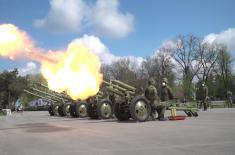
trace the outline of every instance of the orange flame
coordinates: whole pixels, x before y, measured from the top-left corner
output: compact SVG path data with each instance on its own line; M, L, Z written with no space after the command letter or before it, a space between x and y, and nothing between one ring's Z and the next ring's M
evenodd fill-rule
M57 54L54 56L58 58L58 63L51 63L46 61L42 62L41 72L48 82L49 88L57 92L61 92L66 91L68 95L75 99L79 99L83 100L98 93L100 85L102 82L102 74L100 74L100 70L101 64L97 56L84 46L80 44L76 43L71 43L68 47L67 51L64 53Z
M19 30L18 28L11 24L2 24L4 25L0 25L0 56L7 57L11 59L15 59L16 56L19 56L23 49L24 50L29 50L33 44L30 40L25 32Z
M60 51L54 52L50 51L46 53L41 49L38 48L37 49L32 40L27 34L27 33L19 29L15 26L11 24L4 24L0 26L0 56L5 57L12 59L15 59L19 57L25 57L32 60L35 60L41 63L41 72L47 81L50 89L57 92L61 92L65 91L71 98L75 99L79 99L83 100L98 93L103 78L100 72L101 64L98 57L87 48L81 44L73 42L69 44L67 51Z
M54 62L54 60L48 57L47 54L43 53L41 49L35 47L35 46L32 40L27 34L27 33L21 30L15 26L11 24L2 24L4 25L0 25L0 56L5 57L6 57L13 60L19 57L23 58L27 58L29 59L38 61L45 60Z

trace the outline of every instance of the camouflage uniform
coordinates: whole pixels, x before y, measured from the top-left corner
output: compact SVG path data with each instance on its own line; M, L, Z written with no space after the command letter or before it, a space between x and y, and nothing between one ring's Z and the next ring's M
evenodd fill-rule
M171 100L174 98L173 95L171 88L168 86L168 82L167 78L163 78L162 84L161 97L161 101L164 102ZM162 104L157 107L157 111L159 119L160 120L164 120L164 114L166 109L166 105L164 104Z
M173 95L171 88L168 86L168 80L165 78L163 78L163 83L165 83L165 85L162 85L161 97L161 101L165 102L164 101L172 100L174 98Z
M202 104L205 112L206 110L207 112L208 105L207 100L208 102L208 89L206 85L205 86L205 82L203 82L202 85L202 92L203 90L202 97Z
M150 78L152 79L149 79L148 84L149 85L146 89L145 92L145 96L150 102L151 108L152 110L151 115L154 120L155 120L156 112L155 112L157 108L158 102L159 104L159 99L156 87L155 86L154 87L155 83L154 79Z
M232 107L233 98L232 97L232 92L231 91L227 91L227 96L228 102L227 100L228 104L228 108Z

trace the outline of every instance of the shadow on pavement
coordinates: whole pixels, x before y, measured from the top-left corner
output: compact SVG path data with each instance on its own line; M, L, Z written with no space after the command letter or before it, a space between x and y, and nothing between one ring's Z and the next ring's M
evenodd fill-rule
M14 125L17 127L8 128L4 128L0 129L0 131L13 130L23 129L25 132L38 133L56 132L64 131L68 131L73 129L74 128L62 127L58 126L50 125L46 123L26 123L24 124L18 124Z

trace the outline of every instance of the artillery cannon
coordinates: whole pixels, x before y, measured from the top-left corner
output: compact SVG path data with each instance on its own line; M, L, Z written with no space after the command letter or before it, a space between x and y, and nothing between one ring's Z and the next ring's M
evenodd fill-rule
M102 102L100 102L98 107L98 111L100 111L100 114L104 113L105 115L105 109L110 109L108 108L102 108L106 106L103 105L109 106L111 107L111 111L113 111L118 120L122 121L126 121L130 118L134 119L134 120L142 122L148 120L149 117L151 112L151 107L149 101L143 96L137 94L136 88L133 87L127 84L117 80L113 80L109 82L105 81L104 80L104 84L107 85L107 92L108 92L111 99L111 100L106 99Z
M137 121L147 121L152 111L152 108L148 99L144 96L137 93L137 89L127 84L117 80L113 80L109 82L105 81L104 80L104 84L107 86L107 90L110 94L111 100L107 100L103 102L100 102L98 108L98 112L100 111L101 115L105 110L102 109L102 105L106 104L109 105L111 104L109 103L113 103L113 111L118 120L123 121L125 121L131 118ZM165 105L169 111L170 109L171 111L171 115L174 116L176 115L176 110L185 112L187 116L192 117L190 116L198 117L198 112L197 114L198 109L196 108L182 106L180 107L176 107L175 103L173 104L174 103L169 104L169 103L162 102L161 104Z
M72 108L71 110L72 105L75 104L73 100L67 95L64 93L58 93L51 90L45 85L40 83L34 83L33 86L30 87L31 90L36 91L36 92L47 96L51 98L49 99L56 100L56 102L50 105L49 109L48 110L52 109L53 112L58 116L59 113L59 116L67 116L78 117L78 116ZM38 86L42 89L36 89L34 85Z
M51 103L48 109L50 115L63 116L81 117L81 118L89 116L89 117L93 119L95 118L99 118L99 116L97 112L97 103L103 98L104 94L100 91L94 96L93 97L89 97L88 99L84 101L80 100L74 100L64 93L58 93L51 90L45 85L44 85L40 83L34 83L30 88L31 91L27 90L25 90L26 93L42 98L47 99L47 101ZM36 89L34 85L40 86L41 89Z
M24 92L41 98L50 102L50 105L48 109L50 115L63 116L82 117L86 117L87 115L87 105L85 101L78 100L74 100L64 93L58 93L51 90L46 86L42 84L38 83L34 83L39 86L40 86L41 89L38 89L33 86L30 87L30 90L24 90Z
M45 96L42 96L33 92L29 91L25 89L24 88L24 92L31 95L38 97L48 102L49 104L50 102L49 108L48 106L48 111L51 116L58 115L59 115L58 112L58 106L57 108L53 110L52 105L56 104L56 101L49 98Z
M48 110L48 111L51 116L68 116L70 115L69 111L70 107L70 104L67 104L64 100L63 102L61 97L60 99L59 97L49 93L39 90L35 88L31 88L30 90L26 90L25 88L24 92L31 95L41 98L51 104L49 105Z

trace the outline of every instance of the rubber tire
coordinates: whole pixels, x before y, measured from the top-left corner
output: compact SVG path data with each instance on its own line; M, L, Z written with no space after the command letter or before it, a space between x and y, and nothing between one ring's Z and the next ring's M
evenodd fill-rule
M150 116L151 112L151 107L149 101L143 96L137 96L135 97L131 100L131 102L129 108L130 108L130 112L131 116L135 121L144 122L148 120ZM135 107L137 102L141 100L144 101L146 104L148 110L147 113L147 117L144 119L139 119L135 114Z
M88 116L88 112L87 103L83 102L78 102L80 103L76 103L75 106L75 112L78 117L83 118ZM82 116L79 111L80 110L78 110L80 106L81 106L84 105L86 106L86 111L87 115L86 116Z
M103 100L97 103L97 110L98 116L102 119L110 119L113 115L113 111L112 102L111 101L107 99L103 99ZM101 107L103 103L105 103L109 104L111 108L111 112L109 116L106 116L102 115L101 108Z
M50 115L50 116L54 116L55 114L53 110L53 106L51 105L49 105L48 110L48 111Z
M98 119L99 117L97 111L97 103L88 103L88 109L87 113L88 111L88 116L92 119Z
M120 107L120 103L115 103L114 106L114 113L116 117L119 121L128 121L130 117L130 114L125 112L124 114L121 110L120 112L120 108L118 107Z
M76 115L75 110L75 103L71 103L70 108L70 116L74 118L78 117L78 115Z
M71 106L71 104L69 103L65 103L63 106L63 112L65 116L70 116L70 107L69 108L69 112L66 111L66 107L69 106Z
M60 117L64 117L65 115L63 109L64 104L63 104L59 105L59 106L58 110L59 114Z
M59 106L60 105L54 105L56 104L52 105L52 109L54 114L56 115L54 116L59 116L59 111L58 113ZM58 106L57 112L56 109L57 106Z

